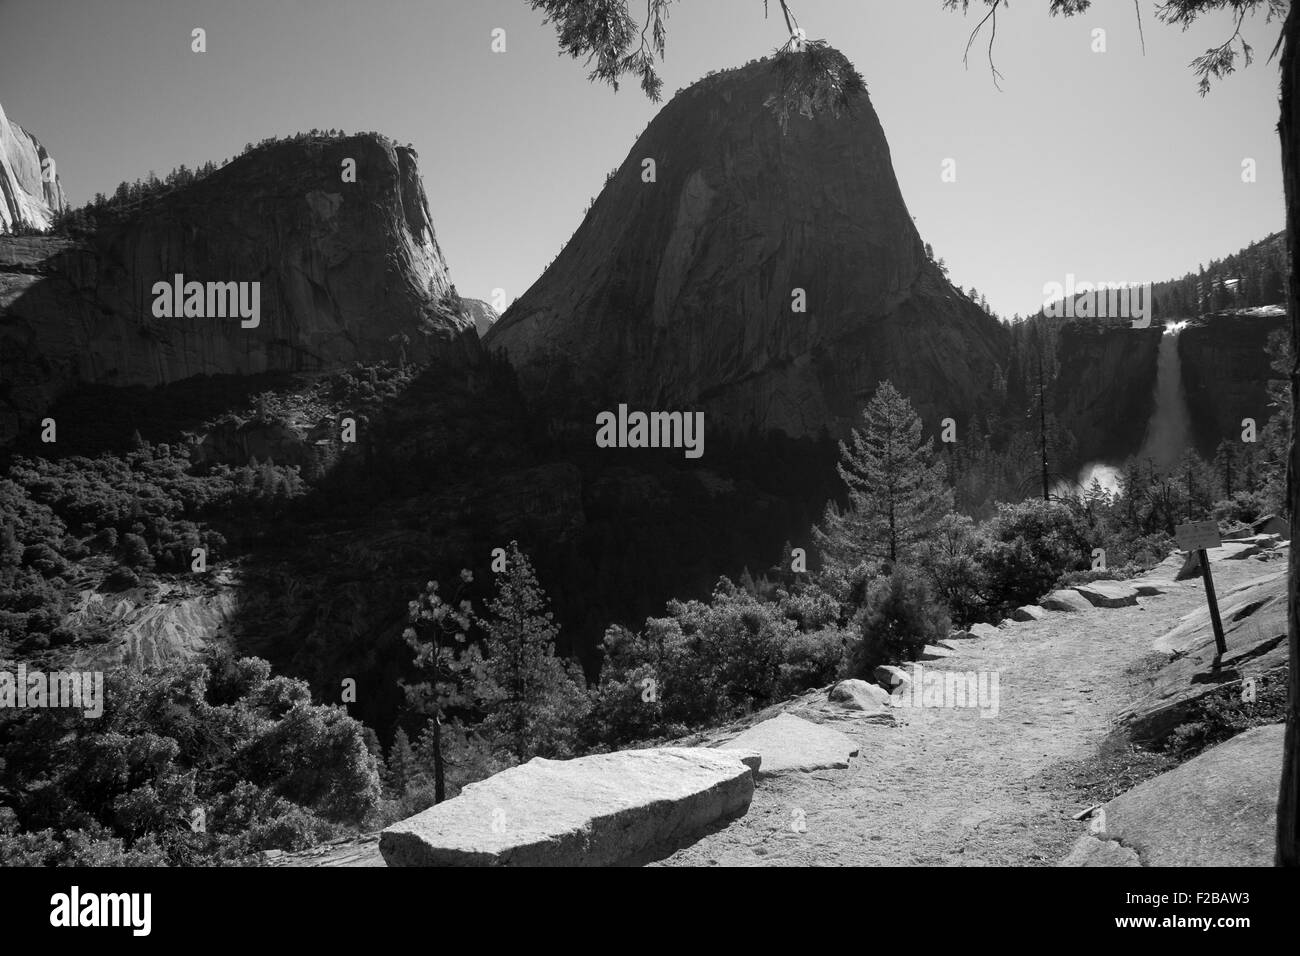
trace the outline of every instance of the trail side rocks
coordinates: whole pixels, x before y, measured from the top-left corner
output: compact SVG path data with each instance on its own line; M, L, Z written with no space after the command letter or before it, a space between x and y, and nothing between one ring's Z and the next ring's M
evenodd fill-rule
M1201 608L1185 616L1179 625L1154 642L1153 648L1172 657L1157 673L1149 692L1122 709L1119 720L1127 724L1135 742L1148 746L1159 744L1187 718L1200 700L1225 688L1240 688L1245 680L1280 673L1287 660L1286 581L1282 572L1231 590L1226 600L1220 602L1227 654L1219 657L1207 608Z
M1074 590L1095 607L1114 608L1137 605L1138 595L1136 589L1123 582L1111 581L1097 581L1076 586Z
M841 732L789 714L782 714L745 731L733 739L719 745L721 749L733 749L756 752L762 756L761 765L756 772L760 776L792 772L804 773L818 770L847 768L849 758L858 754L859 744Z
M1280 536L1276 534L1262 534L1244 538L1224 541L1220 548L1206 549L1206 555L1211 565L1223 561L1240 560L1278 549L1280 542ZM1183 562L1174 579L1181 581L1201 575L1199 552L1191 551L1184 555Z
M1284 725L1280 723L1251 729L1140 785L1106 804L1096 816L1095 832L1082 836L1061 866L1272 866L1275 843L1276 805L1282 764Z
M1093 605L1075 589L1059 589L1050 593L1043 598L1040 603L1043 608L1047 610L1062 612L1083 612L1092 610Z
M886 713L891 705L889 692L878 686L859 679L847 679L836 683L829 692L828 699L846 709L860 711L867 713Z
M388 866L600 866L640 862L644 856L672 848L720 822L745 812L750 803L760 762L757 753L734 747L726 749L676 748L625 751L565 760L535 759L464 788L459 796L383 830L378 847Z
M1012 619L1019 622L1024 622L1040 620L1045 616L1046 612L1043 607L1036 605L1027 605L1016 609L1012 614Z

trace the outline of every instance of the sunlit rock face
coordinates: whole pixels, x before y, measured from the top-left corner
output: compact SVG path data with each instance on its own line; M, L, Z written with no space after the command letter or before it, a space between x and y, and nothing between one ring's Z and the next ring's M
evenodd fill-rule
M690 406L706 410L709 427L739 432L776 430L795 437L846 433L881 380L889 378L911 399L932 429L943 416L964 420L993 380L1003 334L999 324L954 289L930 260L901 195L883 130L865 92L842 114L791 115L785 132L767 103L777 84L769 62L760 62L698 82L675 97L650 124L554 263L487 333L485 345L506 351L526 391L564 417L580 421L619 402L664 409Z
M67 207L56 165L42 144L30 133L6 116L4 109L0 104L0 232L12 231L18 223L42 229L49 227L53 215Z

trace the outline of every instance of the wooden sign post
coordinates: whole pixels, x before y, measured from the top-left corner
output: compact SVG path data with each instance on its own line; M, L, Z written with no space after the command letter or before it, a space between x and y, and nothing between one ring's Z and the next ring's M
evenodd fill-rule
M1219 656L1225 655L1227 649L1217 602L1207 549L1220 547L1222 543L1216 520L1180 524L1176 528L1176 537L1179 547L1189 552L1196 551L1200 564L1218 652Z

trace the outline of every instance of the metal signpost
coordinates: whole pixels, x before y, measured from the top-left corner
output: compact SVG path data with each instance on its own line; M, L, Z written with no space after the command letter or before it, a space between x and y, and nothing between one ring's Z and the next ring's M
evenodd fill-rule
M1210 548L1220 547L1222 543L1217 522L1211 520L1181 524L1176 527L1176 537L1179 547L1189 552L1196 550L1201 569L1219 656L1225 655L1227 649L1220 617L1209 560L1206 551Z

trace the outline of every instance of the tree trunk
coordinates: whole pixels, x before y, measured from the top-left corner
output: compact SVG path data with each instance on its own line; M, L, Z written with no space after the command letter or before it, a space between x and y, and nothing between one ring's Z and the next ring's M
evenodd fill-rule
M441 736L442 729L440 715L436 712L432 718L434 733L433 741L434 757L435 792L435 804L445 801L445 775Z
M1300 420L1293 414L1288 454L1287 489L1291 543L1288 570L1288 599L1289 669L1283 768L1278 807L1276 866L1300 867L1300 683L1300 601L1297 594L1297 581L1300 569L1297 534L1300 530L1300 474L1296 428ZM1300 4L1292 3L1283 27L1281 70L1281 116L1279 124L1286 209L1287 248L1290 268L1287 282L1289 323L1293 358L1290 373L1293 404L1300 385L1300 372L1295 361L1300 355L1300 315L1296 312L1300 297L1300 165L1300 102L1295 95L1300 87Z

